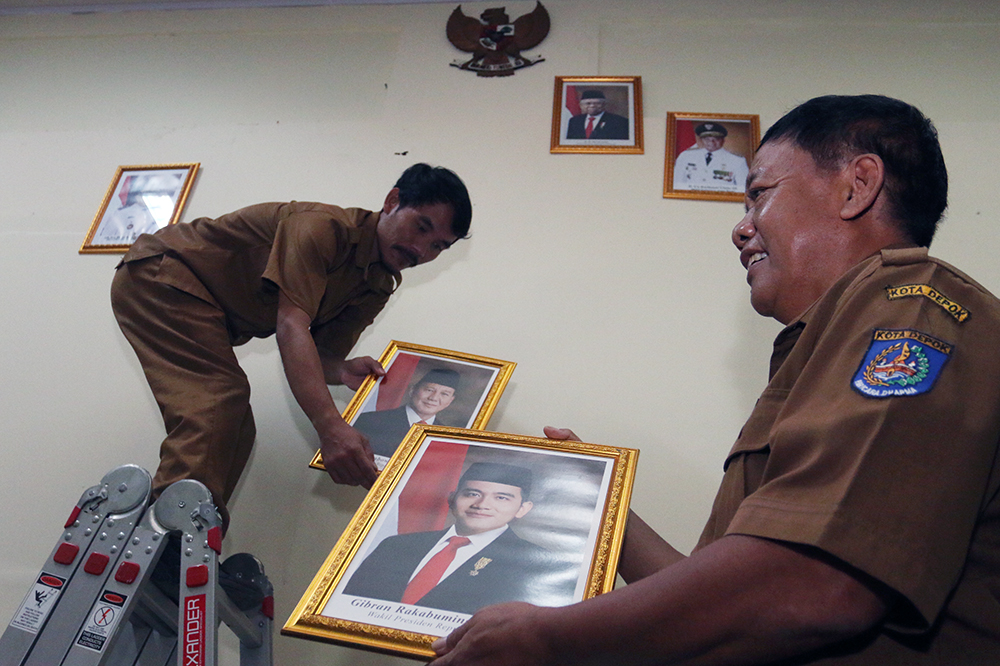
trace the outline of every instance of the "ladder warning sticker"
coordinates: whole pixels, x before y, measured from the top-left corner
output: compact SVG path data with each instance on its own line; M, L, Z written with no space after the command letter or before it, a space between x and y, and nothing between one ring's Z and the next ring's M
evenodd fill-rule
M55 605L58 597L67 582L66 578L49 574L43 571L36 580L35 585L31 588L11 622L9 626L34 634L39 632L44 624L48 614Z
M98 652L102 652L113 632L115 627L123 614L123 609L128 597L109 591L105 590L95 604L82 629L76 643L79 646Z

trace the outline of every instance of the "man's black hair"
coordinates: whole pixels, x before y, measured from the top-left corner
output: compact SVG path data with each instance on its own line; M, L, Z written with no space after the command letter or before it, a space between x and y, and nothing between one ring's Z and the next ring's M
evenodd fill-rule
M443 368L436 368L430 370L422 376L420 380L414 385L414 389L426 383L432 383L449 387L457 391L461 382L461 375L455 370Z
M929 247L947 203L947 173L936 130L930 120L913 106L899 100L879 95L839 96L832 95L814 98L796 107L769 128L760 144L786 139L809 153L821 169L836 169L857 155L871 153L878 155L886 166L885 186L890 213L902 224L903 229L916 244Z
M460 491L464 484L470 481L483 481L499 483L520 488L522 501L526 501L530 495L532 487L532 473L530 469L520 466L501 463L487 462L477 462L470 465L468 469L463 473L456 487L456 492Z
M399 206L402 208L441 203L449 204L453 210L452 233L459 238L467 238L471 223L472 207L468 192L462 180L452 171L443 167L433 167L424 163L417 163L405 170L394 186L399 189Z

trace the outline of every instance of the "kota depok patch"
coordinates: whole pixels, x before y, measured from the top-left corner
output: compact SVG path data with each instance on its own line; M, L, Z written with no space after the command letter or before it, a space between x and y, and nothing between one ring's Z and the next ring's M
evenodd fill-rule
M890 286L886 287L887 299L892 300L912 296L921 296L927 298L941 307L950 315L959 322L963 322L970 315L970 311L958 303L952 300L928 284L907 284L909 285Z
M852 380L852 387L864 396L875 398L916 395L927 392L932 388L942 369L949 359L953 349L952 345L916 330L896 330L876 329L873 333L872 341L865 356Z

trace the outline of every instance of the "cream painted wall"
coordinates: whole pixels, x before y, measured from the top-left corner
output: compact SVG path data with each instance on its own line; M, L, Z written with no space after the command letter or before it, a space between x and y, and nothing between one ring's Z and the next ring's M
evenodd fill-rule
M472 236L432 264L408 271L402 289L359 342L356 353L377 356L392 338L513 360L519 364L490 426L497 430L538 435L545 424L572 426L588 441L641 448L633 506L681 550L691 549L709 510L725 454L764 383L771 339L780 327L750 310L746 283L728 234L742 212L740 204L665 200L662 195L666 111L757 113L765 128L795 103L818 94L879 92L913 101L937 122L952 175L952 205L933 250L999 293L996 175L1000 170L998 91L1000 10L993 2L725 2L547 0L554 27L538 51L547 61L504 79L482 79L448 66L462 55L444 39L449 4L4 17L0 23L0 262L2 289L0 437L4 453L0 505L0 619L10 618L80 493L118 463L154 467L162 426L136 360L115 326L106 295L117 257L76 253L117 165L200 160L203 168L184 217L215 215L258 201L297 199L376 207L401 170L417 160L447 165L463 175L476 202ZM287 390L273 339L241 347L239 355L251 379L259 432L255 455L235 499L226 552L252 551L263 560L275 585L278 623L284 621L363 496L305 467L316 437ZM555 75L641 75L647 147L643 155L550 155L548 146ZM276 663L379 664L411 662L278 636ZM225 631L222 664L237 664L233 642ZM513 17L531 10L533 2L506 2ZM470 16L500 3L463 3ZM333 391L341 405L351 392Z

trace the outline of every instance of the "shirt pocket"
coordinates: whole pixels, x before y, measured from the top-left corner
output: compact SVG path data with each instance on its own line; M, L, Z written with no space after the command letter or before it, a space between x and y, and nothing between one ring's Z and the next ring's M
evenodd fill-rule
M744 425L724 464L724 470L728 468L735 459L755 453L766 453L770 445L770 434L777 417L784 405L789 393L788 389L767 388L759 397L750 416Z

